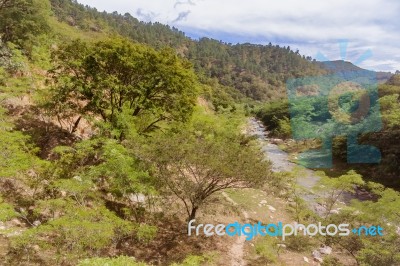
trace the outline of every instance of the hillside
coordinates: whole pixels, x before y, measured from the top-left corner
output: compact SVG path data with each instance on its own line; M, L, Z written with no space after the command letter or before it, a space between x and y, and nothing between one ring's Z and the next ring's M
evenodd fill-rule
M197 73L207 79L216 79L221 85L236 88L243 96L258 100L265 100L281 98L285 96L285 81L289 78L325 73L310 57L301 56L298 51L293 51L288 47L281 47L277 45L272 45L234 44L229 44L216 40L205 38L198 40L193 40L185 36L185 34L177 29L158 23L147 23L139 21L129 14L122 15L115 12L111 14L98 12L95 8L84 6L72 1L52 0L52 8L57 19L81 30L87 32L117 33L138 42L144 43L156 48L160 48L166 46L175 48L179 53L187 58L193 63Z
M0 265L11 266L135 266L158 265L173 266L280 265L297 266L302 264L343 265L400 265L400 239L398 235L400 194L395 188L400 170L397 143L400 124L398 76L393 76L387 84L381 85L379 93L384 130L361 138L382 144L384 162L378 166L330 168L324 173L298 168L281 149L296 150L319 145L318 141L273 140L278 144L271 147L272 135L290 139L291 129L285 83L288 78L330 73L316 62L286 47L276 45L230 44L206 38L192 40L177 29L158 23L143 23L128 14L107 13L67 0L0 0ZM309 125L312 118L324 118L329 112L327 104L305 97L306 102L299 104L296 114L305 131L318 135L321 124ZM325 234L312 233L308 228L286 236L286 225L290 228L299 223L322 226L328 232L328 225L342 224L360 229L358 234ZM364 225L375 229L378 224L386 234L372 237L361 230ZM335 156L344 159L343 138L335 143ZM256 109L268 128L268 133L252 116ZM304 187L297 180L306 181L311 175L316 187Z

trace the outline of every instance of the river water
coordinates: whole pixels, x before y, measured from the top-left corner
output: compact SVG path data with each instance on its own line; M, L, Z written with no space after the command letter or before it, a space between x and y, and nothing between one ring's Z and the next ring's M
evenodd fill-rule
M280 149L278 145L272 143L268 137L268 133L265 128L261 122L254 118L250 118L248 123L248 127L247 132L249 135L256 136L260 143L261 149L264 153L266 157L272 164L272 172L289 172L295 170L299 173L296 179L297 184L305 191L300 195L309 205L315 212L320 214L324 212L324 208L319 204L315 201L318 197L313 190L314 186L317 184L320 179L320 177L312 170L305 168L294 163L289 160L289 154Z

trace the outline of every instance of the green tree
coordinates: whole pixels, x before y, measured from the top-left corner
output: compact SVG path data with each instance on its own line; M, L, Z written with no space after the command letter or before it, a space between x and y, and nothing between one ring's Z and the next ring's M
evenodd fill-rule
M354 193L356 186L365 185L361 175L357 174L355 170L351 170L347 172L347 173L336 178L331 178L323 176L320 182L322 189L323 197L322 202L323 200L323 205L325 209L325 219L329 216L335 205L341 198L346 193Z
M218 132L218 125L214 125L215 129L210 128L205 124L199 123L193 130L187 128L175 133L170 133L155 139L151 146L151 160L157 170L155 174L159 179L163 188L167 188L184 204L189 220L194 219L198 210L214 193L229 188L239 188L263 186L270 178L270 169L269 164L256 146L249 142L243 141L240 136L229 133Z
M78 40L60 47L53 57L56 66L51 74L53 85L51 99L47 107L54 109L61 118L76 117L72 131L76 129L83 115L93 115L101 117L103 121L109 123L114 127L118 125L118 117L127 109L131 116L147 116L148 122L143 131L148 131L154 128L159 121L178 120L185 120L191 113L196 100L196 79L189 62L179 58L171 49L166 49L159 52L143 45L133 43L126 40L117 38L112 40L101 41L93 44L88 44Z

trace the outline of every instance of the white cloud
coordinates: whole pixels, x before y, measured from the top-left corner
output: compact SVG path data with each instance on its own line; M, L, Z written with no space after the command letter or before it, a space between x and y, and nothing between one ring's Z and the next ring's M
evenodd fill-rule
M82 3L111 12L115 10L121 13L129 12L134 15L141 14L140 19L157 21L178 27L192 34L203 33L218 38L224 39L230 36L238 41L244 42L250 40L265 43L278 41L280 45L288 44L293 48L299 48L302 53L314 56L320 51L331 59L340 59L340 52L337 48L337 40L346 39L350 42L349 55L362 54L367 47L372 50L373 58L363 61L360 66L372 69L393 71L400 68L399 58L400 50L400 35L398 31L400 24L398 17L400 10L400 2L395 0L336 0L332 1L310 0L305 1L291 0L270 1L254 0L118 0L111 1L105 0L77 0ZM354 62L358 59L347 58Z

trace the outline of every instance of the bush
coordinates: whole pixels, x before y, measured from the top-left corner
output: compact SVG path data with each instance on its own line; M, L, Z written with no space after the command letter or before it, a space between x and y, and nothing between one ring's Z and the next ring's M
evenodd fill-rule
M339 261L340 260L336 258L331 256L328 256L324 258L322 263L321 266L342 266L345 264L343 264Z
M134 258L125 256L119 256L121 257L111 258L92 258L83 260L79 262L78 266L146 266L146 264L137 262Z
M299 233L297 236L292 236L288 237L285 241L285 245L286 244L288 249L298 252L300 252L309 251L313 245L313 239L308 236L305 236Z
M34 254L27 254L26 250L32 251L34 245L38 245L41 249L63 254L64 259L73 260L81 258L93 254L98 254L98 252L114 244L133 231L133 227L132 223L121 219L111 212L103 207L96 207L96 209L91 209L74 205L66 206L65 215L60 218L52 220L40 226L29 229L12 241L13 254L22 260ZM59 258L55 258L56 262L52 263L60 263Z
M199 255L188 255L182 263L174 263L170 266L193 266L208 265L212 263L215 259L215 254L213 253L209 253L211 254Z
M0 196L0 221L5 222L3 221L7 221L15 217L17 217L17 213L14 210L13 206L7 203L3 202L2 198Z
M274 263L277 261L278 253L278 248L277 243L278 245L278 241L276 238L268 237L263 237L258 240L255 245L255 250L257 255L261 258L264 263Z

